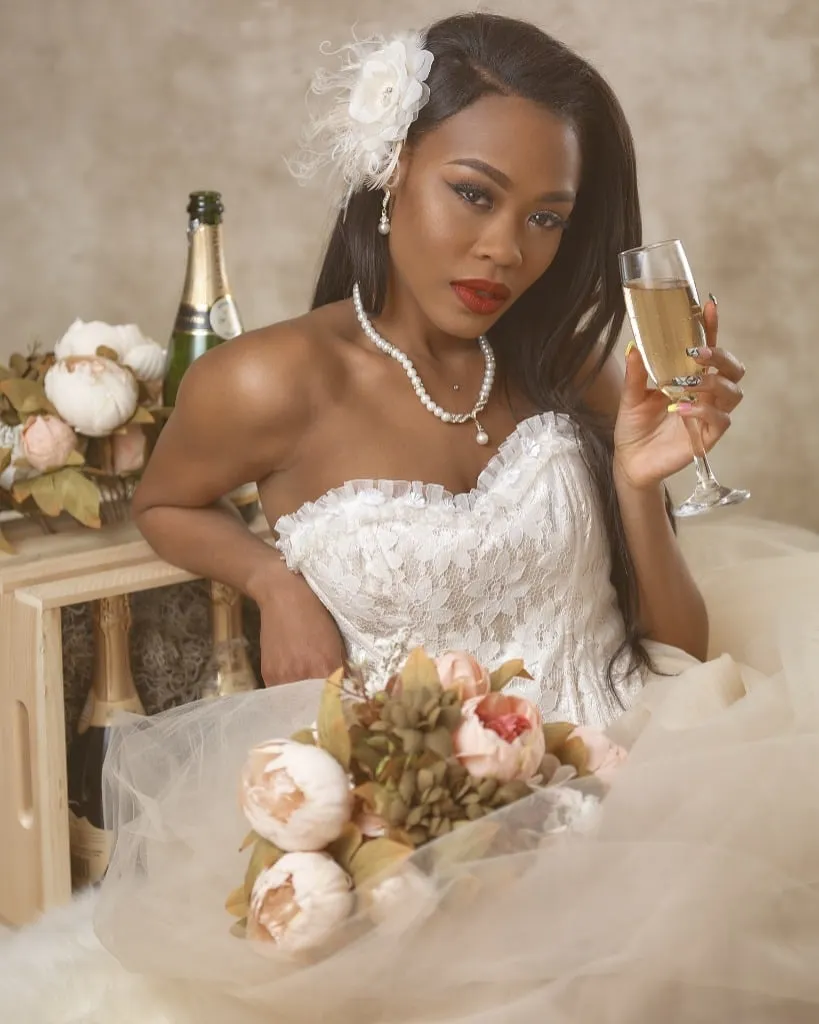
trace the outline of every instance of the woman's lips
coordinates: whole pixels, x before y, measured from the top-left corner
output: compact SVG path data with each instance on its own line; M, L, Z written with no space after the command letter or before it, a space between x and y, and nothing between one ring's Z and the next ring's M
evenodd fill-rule
M466 308L471 312L480 315L491 315L498 312L507 301L510 296L510 291L506 286L487 281L468 280L452 282L451 287L455 294Z

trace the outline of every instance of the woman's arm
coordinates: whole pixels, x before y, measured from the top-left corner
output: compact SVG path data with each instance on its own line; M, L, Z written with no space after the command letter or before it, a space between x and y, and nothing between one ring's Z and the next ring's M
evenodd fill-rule
M705 659L708 645L708 619L704 601L684 559L668 515L664 484L657 482L636 486L623 469L620 459L616 454L614 464L614 482L627 542L637 577L640 625L650 639L673 645L700 659ZM590 407L616 421L623 391L622 368L611 358L585 394L585 398Z
M197 575L226 583L256 601L261 611L262 674L267 685L325 676L343 663L344 647L336 625L302 577L289 571L277 550L253 534L236 513L220 500L240 484L264 480L291 464L314 407L308 389L317 376L305 341L282 326L239 338L200 357L185 374L173 413L161 434L134 497L133 510L137 526L160 557Z
M264 596L262 591L289 576L276 551L248 530L241 518L221 499L239 485L264 479L281 467L298 432L297 407L288 394L277 394L276 382L283 376L270 370L270 347L253 334L212 350L194 363L184 377L175 408L159 438L133 499L133 514L139 530L161 557L198 575L224 582L257 600ZM290 381L300 379L287 373Z

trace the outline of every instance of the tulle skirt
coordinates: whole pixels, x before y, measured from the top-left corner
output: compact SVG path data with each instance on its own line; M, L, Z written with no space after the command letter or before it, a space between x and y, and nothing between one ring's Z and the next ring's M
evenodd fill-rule
M819 1021L819 537L795 529L719 517L685 527L682 540L710 608L712 659L702 664L671 648L652 647L659 674L649 677L640 701L612 726L612 734L631 749L603 802L575 828L562 829L548 790L499 813L492 845L480 841L487 821L476 823L473 843L441 841L416 852L397 877L396 899L380 925L364 927L355 919L321 958L268 959L230 933L224 898L240 882L248 856L238 851L247 829L237 805L237 780L248 746L273 736L285 736L315 719L319 681L183 708L129 725L108 755L106 780L108 809L119 830L114 860L101 892L95 923L100 940L128 969L236 1000L230 1024L329 1022L344 1024L417 1024L434 1021L476 1024L714 1024Z

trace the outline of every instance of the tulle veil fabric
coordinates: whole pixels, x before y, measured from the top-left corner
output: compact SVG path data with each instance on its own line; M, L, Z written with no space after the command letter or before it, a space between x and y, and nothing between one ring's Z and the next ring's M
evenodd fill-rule
M489 857L477 843L434 846L417 852L404 869L391 914L375 929L349 928L325 957L290 963L264 957L230 933L224 898L240 882L246 861L238 848L247 829L237 804L237 777L248 746L313 722L321 681L184 707L146 721L134 719L120 732L106 762L106 811L118 830L115 854L96 909L96 930L103 944L129 969L181 987L234 999L231 1024L326 1022L345 1024L530 1024L707 1024L817 1021L819 1009L819 536L742 518L715 518L683 529L682 540L710 608L712 659L702 664L669 647L651 649L660 673L648 679L640 701L612 725L612 733L632 750L600 808L572 830L554 830L537 842L519 840L556 811L548 791L506 809L496 823L509 842Z

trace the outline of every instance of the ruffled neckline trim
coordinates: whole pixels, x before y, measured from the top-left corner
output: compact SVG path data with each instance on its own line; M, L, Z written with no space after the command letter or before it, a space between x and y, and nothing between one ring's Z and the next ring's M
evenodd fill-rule
M439 484L389 479L359 479L349 481L338 487L332 488L315 500L305 502L292 513L281 516L272 527L279 537L279 549L283 542L302 527L313 525L318 517L338 514L341 507L353 501L383 505L386 501L403 503L413 507L439 506L471 512L480 497L492 491L510 468L531 451L531 447L549 434L577 444L576 435L570 418L564 414L550 412L537 414L520 422L514 430L501 444L480 474L474 487L470 491L454 493Z

